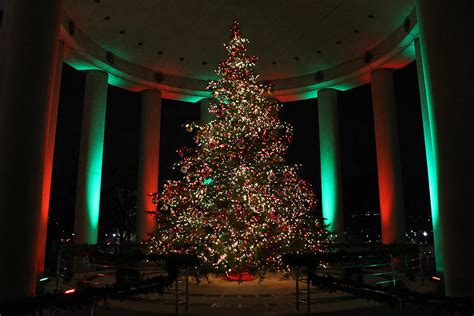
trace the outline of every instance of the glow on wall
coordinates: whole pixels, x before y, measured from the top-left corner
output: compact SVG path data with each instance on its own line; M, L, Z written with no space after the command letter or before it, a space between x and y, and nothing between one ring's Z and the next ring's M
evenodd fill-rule
M318 90L318 106L319 126L320 148L321 181L322 203L322 214L325 219L325 223L329 225L329 230L337 233L340 239L343 235L343 226L341 188L339 134L337 102L337 97L336 90L330 89Z
M418 38L415 43L419 88L421 105L426 156L429 188L432 220L436 269L439 273L444 270L443 253L441 245L442 239L439 222L438 193L438 181L436 167L436 158L434 152L434 136L432 124L433 121L432 116L431 94L429 92L429 85L426 85L427 80L425 68L426 66L423 62L422 50Z
M74 243L82 243L94 244L97 242L99 215L103 152L107 93L107 74L100 71L90 71L87 75L82 123L81 140L76 199L75 222L75 234Z

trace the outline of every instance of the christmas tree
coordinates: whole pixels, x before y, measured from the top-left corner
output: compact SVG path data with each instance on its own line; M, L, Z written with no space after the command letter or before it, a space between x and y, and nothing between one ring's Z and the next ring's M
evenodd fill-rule
M159 207L156 230L151 239L151 251L161 253L184 253L197 255L205 265L213 271L225 274L243 272L260 273L286 270L281 260L284 253L324 252L329 242L328 232L315 213L315 200L311 185L298 177L297 167L286 164L284 155L292 138L292 126L279 120L278 115L281 105L270 97L271 89L270 85L259 83L254 69L257 58L246 53L248 40L241 36L239 24L235 22L231 28L230 41L224 46L228 52L228 58L219 64L217 72L221 79L210 82L208 88L212 93L213 101L208 109L216 118L205 125L195 123L186 125L187 132L194 133L195 148L183 148L177 152L181 160L176 164L183 174L183 179L178 181L167 181L158 199Z

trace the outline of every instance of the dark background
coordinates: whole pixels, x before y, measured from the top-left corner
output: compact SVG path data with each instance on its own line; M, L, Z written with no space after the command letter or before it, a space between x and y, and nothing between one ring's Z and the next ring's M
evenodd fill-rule
M376 239L380 233L376 155L370 85L367 84L338 94L340 135L341 139L344 220L346 231L353 236L367 233L370 238ZM70 235L73 231L76 180L78 163L85 74L64 64L60 99L53 173L48 240ZM431 229L427 223L430 216L430 208L421 114L415 61L404 68L393 72L396 96L405 208L407 219L407 230ZM141 101L141 94L109 86L105 134L104 157L102 182L99 239L103 239L106 233L110 233L110 218L111 192L117 187L125 187L136 191ZM302 164L301 175L313 184L317 198L321 196L320 181L318 121L316 99L285 103L280 115L281 119L294 125L294 140L288 151L288 162ZM160 183L171 177L180 177L171 167L178 158L175 150L185 145L192 145L192 136L182 127L186 121L199 120L200 112L199 104L167 100L163 100L162 109L160 158ZM366 213L372 214L361 221L359 217Z

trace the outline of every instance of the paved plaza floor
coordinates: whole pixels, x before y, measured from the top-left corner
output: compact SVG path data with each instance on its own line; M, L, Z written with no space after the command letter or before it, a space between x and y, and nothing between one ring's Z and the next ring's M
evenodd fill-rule
M233 282L227 281L220 277L210 277L199 282L189 279L189 302L187 312L185 303L181 302L178 306L177 314L188 315L222 315L226 316L243 315L304 315L308 313L306 301L307 297L306 286L305 282L300 282L300 296L299 311L296 304L296 283L294 278L288 277L283 274L267 275L265 279L243 282ZM414 315L418 316L433 315L433 312L417 306L404 305L403 315L400 311L400 306L389 306L381 304L338 291L334 292L319 290L314 287L310 293L310 315L338 316L355 315L385 316ZM161 315L176 315L176 288L171 288L163 294L146 294L130 297L122 301L115 301L99 302L92 312L90 307L74 312L62 312L61 316L92 315L108 316L113 315L121 316L136 315L142 316ZM185 282L180 282L178 286L178 300L183 301L185 297L184 292ZM422 285L411 284L423 293L432 290L432 286ZM109 282L114 278L106 277Z
M198 284L193 281L189 282L189 301L188 312L186 313L184 303L179 305L178 312L192 315L278 315L305 314L307 311L307 306L305 302L301 302L299 308L301 312L297 311L296 301L295 280L291 278L286 278L281 274L269 275L263 280L258 280L243 282L230 282L218 277L211 277L207 280L203 280ZM140 295L122 302L110 302L109 306L116 311L133 311L138 313L163 314L170 314L175 313L175 290L172 289L163 295L154 294L146 295ZM372 308L380 305L345 293L312 290L311 295L311 302L310 307L312 312L324 312L345 311ZM306 292L302 291L300 299L306 300ZM179 298L184 300L184 294L180 293ZM305 289L305 283L300 283L301 288ZM180 289L184 288L184 283L180 283Z

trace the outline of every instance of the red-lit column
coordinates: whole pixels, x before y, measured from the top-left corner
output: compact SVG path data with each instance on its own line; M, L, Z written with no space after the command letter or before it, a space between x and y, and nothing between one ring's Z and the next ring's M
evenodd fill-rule
M0 264L0 300L31 296L35 295L36 277L37 236L39 231L42 199L44 161L51 101L53 97L53 90L59 40L60 17L62 9L62 1L54 0L35 1L17 0L12 2L11 16L8 20L8 34L5 39L3 74L3 92L0 98L0 248L1 255Z
M320 148L321 181L322 201L322 214L325 219L325 223L329 225L329 230L336 233L338 241L343 241L344 237L342 198L342 184L341 179L340 156L339 133L337 94L336 89L323 89L318 91L318 108L319 126Z
M443 257L446 296L474 298L474 235L473 231L474 215L472 198L474 197L474 148L473 144L474 134L474 78L473 73L474 57L474 43L472 39L474 32L474 5L472 0L442 1L437 0L416 0L416 8L420 34L420 51L422 60L428 112L431 130L433 158L437 178L438 224L441 234L440 238Z
M79 244L85 243L90 244L97 244L98 230L102 168L107 96L108 82L108 74L101 71L94 70L87 73L82 122L80 151L77 181L74 232L75 232L74 243Z
M214 99L210 98L205 98L200 101L200 110L201 116L200 114L201 119L201 123L207 124L215 118L213 114L209 112L209 106L210 102Z
M155 216L145 213L148 211L154 211L157 207L153 204L149 193L158 192L159 160L160 144L161 108L161 92L156 90L147 90L142 93L141 126L138 172L137 205L137 241L141 241L146 240L155 227Z
M61 41L59 45L55 73L53 91L53 95L50 106L50 114L47 132L44 168L43 189L41 213L40 220L40 228L37 243L37 249L38 253L37 258L37 276L41 276L44 271L47 232L51 185L53 163L55 142L58 110L60 89L61 84L64 48L64 43Z
M372 96L374 119L376 145L378 176L380 209L381 215L382 241L384 244L404 242L405 238L405 222L401 173L398 133L396 114L396 105L393 84L392 69L377 69L372 72L371 76Z

